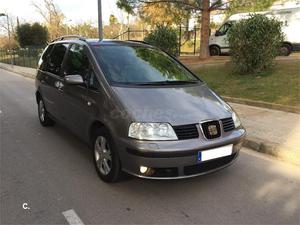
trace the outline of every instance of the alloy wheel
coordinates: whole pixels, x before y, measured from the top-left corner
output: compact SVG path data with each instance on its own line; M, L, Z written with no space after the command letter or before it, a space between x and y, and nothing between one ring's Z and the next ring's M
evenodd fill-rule
M102 136L98 136L95 142L94 151L96 163L97 167L101 174L106 175L108 175L110 172L112 168L112 158L110 148L106 138Z

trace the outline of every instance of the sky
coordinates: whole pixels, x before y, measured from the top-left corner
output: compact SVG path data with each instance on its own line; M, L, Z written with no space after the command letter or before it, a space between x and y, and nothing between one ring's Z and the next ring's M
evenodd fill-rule
M69 24L73 24L82 22L87 21L97 24L97 0L54 0L55 4L59 7L66 17L65 22ZM15 17L19 17L20 22L43 22L43 20L36 10L32 5L32 2L42 4L43 0L0 0L0 13L3 12ZM113 14L121 21L126 19L126 14L116 7L116 0L102 0L102 7L103 21L107 24L109 20L109 15Z

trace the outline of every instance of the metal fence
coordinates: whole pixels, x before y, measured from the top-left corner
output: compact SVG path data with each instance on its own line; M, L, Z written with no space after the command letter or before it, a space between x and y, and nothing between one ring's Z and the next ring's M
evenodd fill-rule
M192 30L185 27L181 26L176 29L177 30L179 49L178 48L179 55L195 55L199 53L200 45L200 28L194 26ZM132 29L128 28L127 30L112 39L127 40L143 40L144 38L151 30L141 29Z
M27 67L36 68L38 63L39 58L43 50L43 48L39 47L31 47L29 48L25 48L9 50L0 50L0 62L15 65Z
M15 65L27 67L36 68L41 54L44 48L45 47L38 47L34 47L22 48L10 50L0 50L0 62ZM181 26L177 28L179 50L178 48L179 55L195 55L199 53L200 43L200 28L195 27L191 30L186 27ZM128 28L127 30L113 39L126 40L144 40L144 37L152 30L140 29L142 30Z

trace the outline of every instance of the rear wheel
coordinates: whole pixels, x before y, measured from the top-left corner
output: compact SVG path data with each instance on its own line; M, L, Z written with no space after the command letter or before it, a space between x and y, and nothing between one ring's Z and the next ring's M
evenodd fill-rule
M93 154L95 167L98 174L101 179L106 182L115 182L119 180L121 172L121 166L117 150L115 149L113 141L110 134L109 134L108 130L103 127L98 129L95 133L93 140Z
M42 126L50 126L54 125L54 121L49 117L48 112L47 112L45 107L44 102L41 97L40 99L39 97L38 102L38 114L39 120Z
M291 46L287 44L283 44L280 48L279 53L280 56L286 56L290 55L291 51Z
M217 46L211 46L209 47L210 53L210 55L213 56L217 56L221 54L220 48Z

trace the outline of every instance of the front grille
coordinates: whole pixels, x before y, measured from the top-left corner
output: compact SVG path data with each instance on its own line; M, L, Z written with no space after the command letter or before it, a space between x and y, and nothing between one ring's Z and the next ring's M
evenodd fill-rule
M201 173L216 169L230 163L235 157L237 153L235 153L235 154L217 159L211 160L206 162L202 162L198 164L190 166L185 166L184 169L184 175L192 175Z
M207 122L201 123L202 130L204 135L207 139L212 139L217 138L221 136L221 132L220 125L219 121L209 121Z
M198 130L196 124L188 124L190 125L185 125L173 126L173 128L178 138L178 140L182 140L189 139L198 138L199 136Z
M224 132L226 132L231 131L235 129L234 121L233 121L232 117L227 118L221 119L222 124Z

